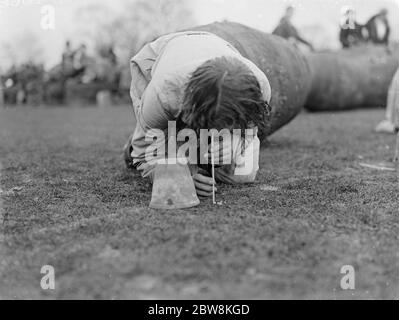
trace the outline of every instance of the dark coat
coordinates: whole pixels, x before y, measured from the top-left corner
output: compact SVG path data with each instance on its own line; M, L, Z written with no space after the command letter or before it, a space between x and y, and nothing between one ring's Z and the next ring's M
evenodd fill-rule
M383 22L386 28L384 36L380 37L378 33L377 20L379 16L380 15L375 15L366 23L365 27L368 32L368 37L370 42L377 44L383 44L388 45L389 41L390 31L391 29L389 23L387 19L384 19Z

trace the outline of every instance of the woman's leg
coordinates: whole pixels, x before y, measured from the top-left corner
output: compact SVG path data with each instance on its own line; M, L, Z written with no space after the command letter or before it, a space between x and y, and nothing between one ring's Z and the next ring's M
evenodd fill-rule
M394 77L391 84L389 88L387 100L386 119L381 122L376 128L376 132L383 133L395 133L398 128L399 130L399 69Z
M399 130L399 68L396 74L390 87L388 98L388 105L387 110L390 114L390 118L389 118L397 130L398 128Z

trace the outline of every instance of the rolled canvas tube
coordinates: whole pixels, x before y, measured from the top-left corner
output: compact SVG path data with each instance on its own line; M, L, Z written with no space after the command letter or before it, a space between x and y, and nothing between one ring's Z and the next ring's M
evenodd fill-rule
M310 67L312 80L311 89L305 107L311 111L332 111L347 110L359 108L380 107L385 107L387 103L388 90L395 72L399 66L399 46L395 46L391 52L388 52L387 48L383 46L373 46L369 45L335 52L313 53L307 55L308 62Z

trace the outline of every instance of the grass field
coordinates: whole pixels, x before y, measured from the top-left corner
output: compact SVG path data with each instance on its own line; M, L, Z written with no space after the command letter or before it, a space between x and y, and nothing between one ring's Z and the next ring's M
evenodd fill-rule
M0 236L0 298L167 298L301 298L399 298L399 221L398 178L396 173L370 170L360 167L359 161L390 160L393 156L394 137L372 133L373 126L383 117L384 110L360 111L335 114L302 114L292 123L270 138L270 146L261 152L261 168L256 184L238 187L222 186L218 200L225 204L215 207L207 199L198 208L176 211L157 211L148 208L152 186L136 174L125 170L121 155L122 147L132 129L132 116L128 107L118 107L109 110L66 108L21 108L0 110L0 146L2 210ZM340 287L340 268L345 265L354 265L356 272L356 291L342 291ZM42 291L40 287L42 265L53 265L56 272L56 291Z

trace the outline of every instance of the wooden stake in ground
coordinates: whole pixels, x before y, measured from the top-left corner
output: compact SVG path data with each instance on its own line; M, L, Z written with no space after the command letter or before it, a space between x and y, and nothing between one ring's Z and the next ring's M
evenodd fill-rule
M212 186L213 204L216 204L215 186L215 171L214 146L214 136L212 132L211 137L211 158L212 174L213 184Z

